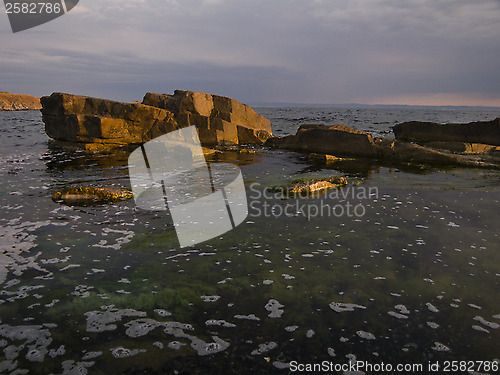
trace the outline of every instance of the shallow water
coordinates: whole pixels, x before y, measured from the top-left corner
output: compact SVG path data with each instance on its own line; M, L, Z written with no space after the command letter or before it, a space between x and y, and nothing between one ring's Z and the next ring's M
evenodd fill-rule
M128 187L127 153L92 155L62 149L48 143L38 112L0 113L0 362L0 374L26 370L34 374L61 373L287 373L290 361L347 363L355 358L373 363L425 363L438 360L500 360L500 301L500 250L498 234L500 172L488 170L423 168L409 166L373 165L371 161L347 161L328 168L310 163L304 154L259 148L257 155L229 153L218 160L238 164L244 175L249 203L249 218L236 229L198 246L180 250L170 218L163 214L139 210L132 201L106 206L70 207L55 203L49 198L54 190L73 185ZM347 188L316 197L282 199L262 193L265 186L283 184L295 177L310 177L344 175L351 182ZM278 134L294 133L300 122L325 117L322 109L290 109L293 115L283 115L282 109L259 109L272 119ZM375 133L385 134L390 124L419 117L413 112L400 111L396 114L360 112L361 129L375 128ZM434 113L434 117L453 122L461 113ZM491 120L491 114L467 113L475 119ZM339 109L343 118L351 118L349 110ZM335 119L324 119L326 123L342 122Z

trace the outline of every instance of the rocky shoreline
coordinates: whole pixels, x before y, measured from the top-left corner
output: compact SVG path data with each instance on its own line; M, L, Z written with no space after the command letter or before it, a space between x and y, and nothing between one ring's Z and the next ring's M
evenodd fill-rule
M500 119L466 124L442 124L413 121L399 124L393 127L395 139L379 138L343 125L308 124L300 126L296 134L280 138L273 136L270 121L257 113L250 107L228 97L190 91L176 90L173 95L147 93L142 102L124 103L103 99L59 93L41 98L43 120L47 134L54 140L81 145L87 150L105 150L144 143L166 133L193 125L197 127L200 140L204 146L213 147L218 146L227 147L252 144L309 153L313 160L330 162L338 157L370 158L386 162L491 168L498 169L500 165Z
M330 126L319 124L301 125L296 134L280 138L270 138L265 145L275 148L280 148L322 155L325 161L340 156L373 158L384 161L474 167L492 168L498 169L500 165L500 147L493 145L467 143L468 138L455 137L451 145L444 141L439 142L439 144L422 142L422 144L401 140L400 132L395 131L396 139L380 138L374 138L369 134L341 125ZM489 132L482 138L487 139L500 127L499 119L487 123L491 129L481 128L480 132ZM445 150L453 147L457 147L457 143L463 146L463 152L453 152ZM474 126L464 123L464 127L470 127ZM432 135L428 134L426 139L432 139ZM446 129L447 125L436 124ZM482 139L479 133L475 139ZM418 140L418 134L412 138ZM316 160L322 160L315 155ZM468 152L474 150L478 153ZM398 124L395 129L400 129Z
M14 94L6 92L0 92L0 111L11 111L34 110L40 110L42 107L40 102L40 98L35 97L28 95L18 94Z
M59 93L41 98L42 108L42 117L47 135L56 140L84 144L87 150L106 149L134 144L141 144L172 131L193 125L197 127L201 143L205 145L221 145L262 144L272 136L270 121L257 113L249 107L231 98L195 92L176 90L173 95L147 93L141 103L125 103L102 99Z

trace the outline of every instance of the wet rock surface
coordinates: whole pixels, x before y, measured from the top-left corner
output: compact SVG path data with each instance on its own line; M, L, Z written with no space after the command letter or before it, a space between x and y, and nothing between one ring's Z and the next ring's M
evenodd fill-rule
M451 123L447 124L428 122L413 121L397 124L393 129L396 139L404 141L427 142L441 141L450 142L477 143L500 146L500 117L490 121L479 121L462 124Z
M388 161L458 166L493 168L498 168L499 163L497 158L486 156L458 154L446 151L441 145L438 149L396 139L380 138L373 138L370 134L341 125L302 125L295 135L269 139L265 144L271 147L287 149L312 153L311 158L320 153L320 159L325 162L334 161L336 156L344 156L367 157ZM464 152L471 150L478 154L489 152L495 154L497 147L488 145L479 146L477 145L468 147L464 145Z
M76 206L81 205L87 205L111 203L131 199L134 194L130 191L125 189L117 188L75 187L72 187L57 191L52 194L52 199L56 202L60 202L68 205L72 205Z
M209 94L178 90L172 95L147 93L142 103L124 103L103 99L60 93L54 93L50 96L41 98L43 119L47 135L55 140L84 143L90 151L132 144L140 144L172 131L193 125L197 127L201 143L211 145L262 144L272 136L270 121L256 113L253 109L233 99Z

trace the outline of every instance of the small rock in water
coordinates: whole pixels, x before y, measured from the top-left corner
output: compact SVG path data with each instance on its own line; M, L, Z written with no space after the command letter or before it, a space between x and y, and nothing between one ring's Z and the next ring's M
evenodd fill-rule
M131 199L134 194L130 191L125 189L109 187L111 188L82 187L71 187L53 193L52 200L56 202L60 202L72 206L83 206L97 204L113 203L119 201Z

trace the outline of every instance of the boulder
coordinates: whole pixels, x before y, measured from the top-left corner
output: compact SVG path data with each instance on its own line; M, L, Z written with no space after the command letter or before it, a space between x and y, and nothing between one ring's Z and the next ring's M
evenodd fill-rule
M115 202L131 199L134 194L130 191L125 189L109 187L111 188L82 187L71 187L53 193L52 196L53 201L63 203L67 205L82 206L98 204L114 203Z
M478 143L490 145L500 146L500 118L490 121L484 121L461 124L442 124L438 123L414 121L397 124L393 129L396 139L405 141L420 142L433 142L437 141L471 143Z
M41 109L40 98L34 97L29 95L13 94L5 92L0 92L0 111L7 111L30 110L37 110Z
M48 97L41 97L42 111L42 118L45 124L45 129L48 136L56 140L119 146L129 144L139 144L171 131L181 128L175 121L171 112L162 109L135 103L124 103L102 99L59 93L54 93Z
M280 138L271 138L265 144L275 147L307 152L340 156L357 156L378 157L378 149L371 135L367 133L355 130L349 127L342 125L329 126L320 124L309 124L307 125L301 125L296 134Z
M187 126L196 125L199 130L202 143L213 144L247 144L254 143L261 144L271 137L272 133L270 121L257 113L250 107L230 98L203 93L180 90L176 90L173 95L164 94L146 93L142 103L147 105L165 109L173 113L177 122Z
M330 189L346 186L349 183L345 177L330 177L332 178L316 179L298 178L291 181L291 184L287 185L276 186L268 187L268 190L276 194L282 198L286 198L292 196L300 196L304 197L323 193Z
M51 138L61 141L79 142L98 146L86 147L86 149L100 149L108 147L143 143L174 130L193 125L197 127L201 143L208 145L226 145L255 143L262 144L272 136L270 122L256 113L249 107L233 99L202 93L176 90L174 95L147 93L142 103L124 103L102 99L59 93L54 93L50 96L41 98L43 119L47 133Z

